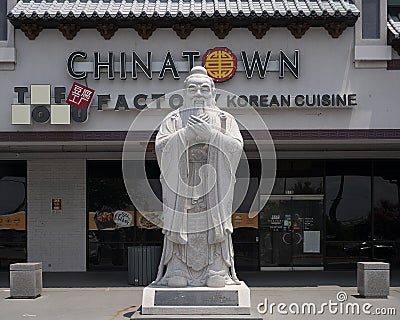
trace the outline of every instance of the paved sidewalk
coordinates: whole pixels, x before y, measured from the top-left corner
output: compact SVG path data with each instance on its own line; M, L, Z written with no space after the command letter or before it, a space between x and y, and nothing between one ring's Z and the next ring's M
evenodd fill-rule
M251 301L254 308L266 299L269 309L262 317L266 319L335 319L339 320L366 319L398 320L400 316L400 287L397 282L397 277L391 281L397 285L391 287L389 299L364 299L357 297L357 291L355 286L351 284L356 272L332 272L326 271L321 273L315 272L296 272L242 273L240 277L247 282L251 289ZM27 319L42 320L128 320L141 304L142 288L129 286L126 283L125 273L109 273L106 278L104 273L64 274L56 273L44 275L44 288L42 296L34 300L20 299L9 299L9 289L4 284L9 273L2 272L0 276L0 302L0 319L9 320ZM346 295L347 299L342 302L343 313L339 303L336 314L330 312L328 306L324 307L323 303L338 303L338 292L344 292L339 299ZM374 313L381 311L391 312L395 309L381 309L384 308L395 308L396 315L379 315L375 314L367 315L362 312L362 308L365 303L370 303L369 312ZM304 307L305 314L298 315L290 314L285 315L278 312L277 305L284 302L287 306L281 310L295 312L298 305L300 313ZM346 314L346 306L350 303L358 303L361 315L353 315L351 305L350 314ZM324 314L311 315L307 313L309 306L303 303L314 303L318 312L323 307ZM123 279L125 286L117 286ZM94 287L94 284L103 284L107 285ZM56 288L56 284L65 286ZM92 287L84 286L92 283ZM272 302L274 305L271 314ZM97 278L97 283L92 282Z

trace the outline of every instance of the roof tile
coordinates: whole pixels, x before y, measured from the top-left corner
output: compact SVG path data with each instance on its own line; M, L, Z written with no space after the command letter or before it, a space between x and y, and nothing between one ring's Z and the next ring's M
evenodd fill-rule
M213 16L217 10L221 16L225 16L230 12L235 18L241 11L246 17L252 13L260 16L266 13L271 16L276 15L284 17L290 13L294 16L298 16L301 11L307 16L314 15L320 16L324 15L334 16L337 11L344 17L349 12L355 16L359 16L359 11L352 1L346 0L213 0L209 1L205 0L53 0L19 0L11 12L12 17L19 18L23 12L29 19L35 12L41 19L47 11L53 18L58 12L64 17L71 15L78 18L82 12L90 17L95 13L101 18L108 12L114 18L119 12L123 17L127 17L132 10L136 17L143 13L151 18L156 11L161 18L169 11L172 16L177 16L179 12L184 16L193 16L200 17L203 12L208 16Z
M398 15L393 15L389 14L388 16L388 20L387 24L389 31L393 34L396 39L400 38L400 20L399 18L400 14Z

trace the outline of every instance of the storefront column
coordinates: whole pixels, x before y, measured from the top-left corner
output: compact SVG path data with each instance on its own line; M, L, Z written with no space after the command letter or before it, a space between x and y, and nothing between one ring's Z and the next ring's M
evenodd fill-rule
M43 262L43 271L86 271L86 160L39 159L41 160L28 160L27 165L27 200L28 204L27 227L27 256L29 262Z

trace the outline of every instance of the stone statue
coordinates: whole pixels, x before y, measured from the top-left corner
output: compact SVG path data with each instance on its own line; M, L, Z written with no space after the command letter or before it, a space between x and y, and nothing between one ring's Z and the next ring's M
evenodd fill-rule
M240 283L235 273L232 240L231 236L233 229L231 220L233 196L236 169L240 159L243 147L243 140L237 123L232 115L219 109L215 101L215 86L204 67L194 67L185 81L184 100L183 106L167 115L162 122L156 138L156 153L161 172L161 181L163 193L163 224L164 241L162 255L157 277L153 284L172 287L200 286L217 287Z

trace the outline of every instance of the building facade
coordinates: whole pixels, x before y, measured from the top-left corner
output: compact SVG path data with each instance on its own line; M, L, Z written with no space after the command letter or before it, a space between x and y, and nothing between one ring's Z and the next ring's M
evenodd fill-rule
M236 263L238 270L289 270L353 268L357 261L376 260L390 262L393 268L400 265L400 108L396 86L400 78L399 1L357 0L193 1L79 0L60 1L8 0L0 3L0 257L1 269L17 261L42 261L44 271L118 270L127 268L127 247L135 245L162 245L162 231L145 217L153 212L140 212L132 202L125 187L122 166L124 142L132 123L142 111L154 107L140 120L130 142L139 149L146 147L146 174L157 190L159 171L154 152L154 129L167 113L179 106L179 99L171 99L169 93L181 88L191 66L205 64L217 87L232 93L226 103L239 122L251 123L256 112L268 126L276 151L276 180L272 190L253 190L253 199L270 199L255 217L248 215L249 208L244 202L233 216ZM261 170L252 136L242 130L252 178L256 181ZM157 108L159 97L169 97L164 103L167 107ZM261 145L264 133L258 132ZM250 104L252 112L242 106Z

